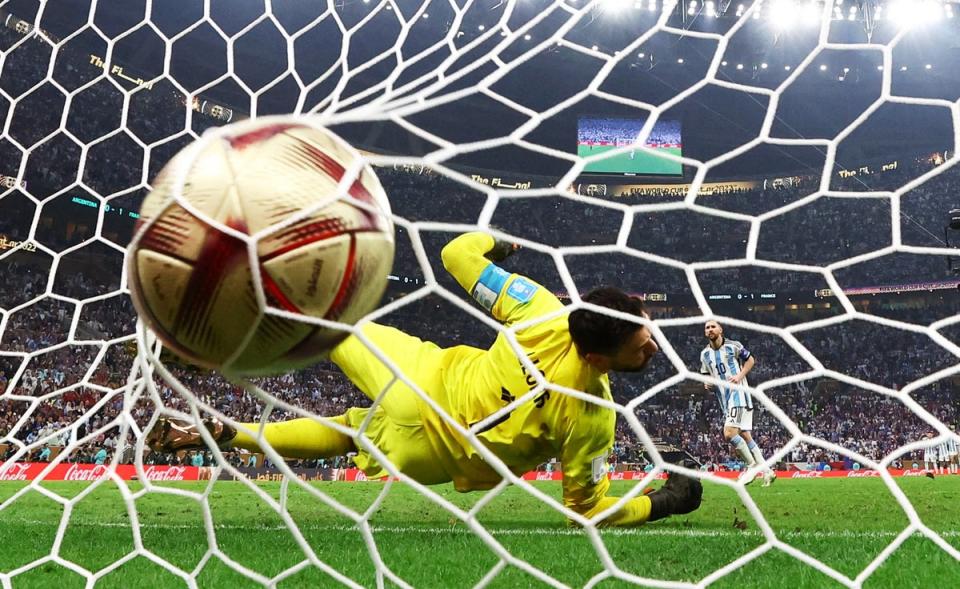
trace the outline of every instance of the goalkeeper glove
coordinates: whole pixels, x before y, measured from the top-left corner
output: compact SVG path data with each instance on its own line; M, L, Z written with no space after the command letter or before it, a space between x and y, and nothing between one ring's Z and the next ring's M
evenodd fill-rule
M702 491L702 485L699 480L675 473L671 473L663 487L647 495L650 499L651 503L650 515L647 521L653 521L677 514L686 514L695 510L701 505Z
M505 240L495 239L494 247L483 256L492 262L500 262L519 250L521 246L518 244L509 242Z

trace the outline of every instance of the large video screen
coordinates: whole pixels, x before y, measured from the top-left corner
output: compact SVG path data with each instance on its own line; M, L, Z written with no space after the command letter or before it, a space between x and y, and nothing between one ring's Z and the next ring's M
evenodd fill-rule
M659 120L645 142L645 146L655 152L647 152L639 149L626 151L618 155L588 164L584 172L608 174L661 175L682 175L682 164L656 155L661 152L679 156L682 152L681 125L679 120ZM646 119L642 118L622 118L598 116L582 116L578 121L577 155L583 157L592 156L624 146L635 145Z

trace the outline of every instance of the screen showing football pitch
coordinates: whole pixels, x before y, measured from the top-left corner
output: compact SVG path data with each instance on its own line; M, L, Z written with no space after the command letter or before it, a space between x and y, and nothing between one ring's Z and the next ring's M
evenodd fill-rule
M645 118L622 118L598 116L582 116L578 120L577 154L581 157L594 156L620 148L631 146L637 147L612 156L589 163L583 172L607 174L660 175L682 176L682 164L658 155L664 153L680 156L682 152L681 125L679 120L659 120L643 143L646 150L640 148L639 136L645 122Z

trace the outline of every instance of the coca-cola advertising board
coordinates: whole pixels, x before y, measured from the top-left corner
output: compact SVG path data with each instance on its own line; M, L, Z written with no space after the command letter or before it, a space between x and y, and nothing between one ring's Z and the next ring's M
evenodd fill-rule
M113 466L78 463L74 464L60 463L52 466L48 463L14 463L0 469L0 481L30 481L42 478L48 481L81 481L90 482L110 477L114 471L121 480L131 480L141 478L134 465L126 464ZM187 466L146 465L143 470L143 478L152 481L194 481L200 479L200 467Z
M134 465L125 464L112 467L105 465L83 464L59 464L52 466L48 463L14 463L0 469L0 481L28 482L41 478L48 481L70 481L91 482L110 477L113 471L122 480L141 479ZM156 482L208 480L215 471L210 468L187 466L146 465L143 473L145 479ZM355 468L337 469L304 469L295 471L301 479L311 481L373 482L386 480L386 478L368 479L363 472ZM779 479L862 478L881 477L881 472L862 468L861 470L800 470L776 471ZM239 475L253 480L268 481L281 481L284 477L279 471L260 468L252 469L242 468ZM562 481L563 475L561 471L533 471L524 474L522 478L527 481ZM647 473L640 471L619 471L608 474L611 481L640 481ZM926 471L919 469L898 470L891 469L887 472L894 477L911 477L924 476ZM735 471L704 472L707 477L735 479L742 473ZM220 479L227 480L236 478L224 469L219 472ZM666 474L661 472L655 478L666 479Z

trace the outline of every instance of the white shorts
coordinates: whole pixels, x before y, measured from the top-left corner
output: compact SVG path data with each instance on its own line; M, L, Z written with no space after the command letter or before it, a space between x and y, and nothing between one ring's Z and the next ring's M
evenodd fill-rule
M724 423L724 427L735 427L743 431L752 431L753 410L745 407L732 407L728 408Z
M948 452L946 451L940 451L939 453L938 460L941 462L950 462L950 457Z
M924 451L924 462L933 463L937 461L937 454L935 448L929 448Z

